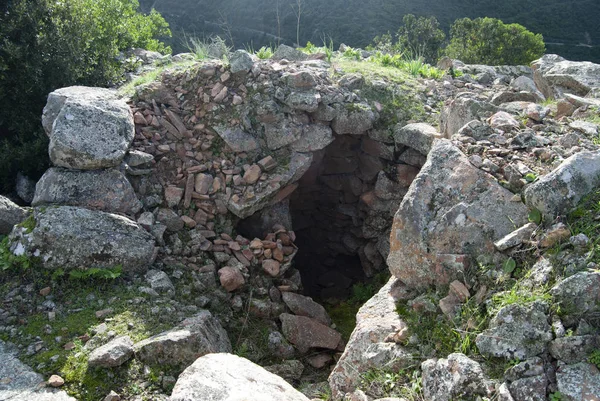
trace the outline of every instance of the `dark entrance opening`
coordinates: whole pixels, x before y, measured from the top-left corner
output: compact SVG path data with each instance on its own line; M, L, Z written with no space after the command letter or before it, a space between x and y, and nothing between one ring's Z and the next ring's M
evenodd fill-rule
M381 159L364 152L364 141L370 140L365 136L344 136L337 136L334 142L324 149L315 153L312 165L299 182L299 186L290 198L290 211L298 249L295 259L295 267L300 271L305 294L324 302L336 303L348 297L353 284L366 281L383 262L381 255L374 265L366 258L365 247L376 252L377 234L370 227L372 214L369 208L369 195L373 190L379 174L386 166Z
M318 301L336 304L350 296L354 284L367 281L377 273L386 269L385 258L389 250L389 237L393 216L408 188L406 176L415 176L419 168L396 160L394 144L372 139L367 135L336 135L334 141L324 149L314 152L311 167L296 184L297 188L286 200L269 207L238 223L238 232L249 238L262 238L265 232L276 223L295 230L297 252L292 266L299 271L304 294Z

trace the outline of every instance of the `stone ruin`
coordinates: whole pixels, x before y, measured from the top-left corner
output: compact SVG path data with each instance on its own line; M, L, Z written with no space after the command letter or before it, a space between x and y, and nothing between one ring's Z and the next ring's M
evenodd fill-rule
M138 89L128 105L107 90L76 87L62 89L51 94L42 119L50 138L50 154L53 165L36 186L33 224L17 225L10 237L13 254L37 257L46 268L70 270L121 266L126 274L145 273L154 290L166 273L190 272L192 279L183 291L196 294L205 307L211 302L264 319L279 320L271 351L286 360L298 353L312 366L319 369L332 363L332 353L343 351L328 381L336 399L358 388L361 372L384 365L398 370L414 362L406 347L407 326L395 312L398 300L409 300L415 310L424 305L416 293L435 286L449 291L437 306L449 318L470 295L465 272L478 254L489 253L496 264L505 260L511 249L530 241L537 227L527 222L529 206L535 206L550 220L572 207L596 186L600 164L594 132L582 121L564 128L548 117L549 109L534 102L544 97L529 86L531 69L464 66L480 83L456 81L430 90L451 92L440 122L442 134L429 125L411 121L412 115L401 109L389 114L389 105L363 95L387 91L385 85L349 73L334 83L324 63L318 60L257 62L244 52L236 52L229 67L214 61L163 76L161 80ZM481 354L508 358L515 353L542 369L536 377L507 376L504 391L515 395L532 381L543 396L549 387L539 355L546 348L559 363L558 387L570 383L570 370L593 368L560 354L564 337L552 338L547 305L504 307L476 341ZM303 292L321 301L336 301L348 296L350 286L388 267L395 277L358 311L356 328L346 346L322 306L298 293ZM553 299L597 313L597 272L580 272L551 288ZM458 353L443 359L426 361L422 366L426 398L436 399L438 373L458 364L476 373L470 379L477 394L491 394L478 363ZM168 331L136 345L136 357L169 361L161 341L172 341ZM567 94L555 114L583 111L598 100ZM408 92L406 101L424 103L432 111L438 97ZM210 321L214 338L225 337L220 324L205 310L199 316ZM197 341L206 341L202 329L192 330L185 325L173 332L187 331ZM534 325L535 347L526 347L527 325ZM552 194L557 186L570 195L557 205ZM216 343L208 352L231 350L229 340ZM547 176L528 186L526 176L535 172ZM473 297L484 299L488 290L481 285ZM563 323L573 326L578 318L566 315ZM520 125L512 115L527 116L527 123ZM450 383L445 395L463 388ZM561 78L561 91L573 84ZM576 290L582 303L567 295ZM502 332L503 341L487 341Z
M351 91L368 85L357 76L337 86L332 82L325 63L316 61L299 64L252 62L238 72L235 56L229 69L215 62L164 79L139 90L132 105L137 128L132 149L154 156L154 162L146 166L130 166L127 174L148 212L156 209L154 229L158 240L185 263L198 264L197 250L235 256L246 267L257 255L261 264L262 253L246 251L245 257L237 257L243 251L230 248L232 238L222 238L234 229L244 238L240 246L253 248L253 238L265 239L277 223L279 229L293 230L295 268L284 267L276 277L285 285L290 285L286 278L293 278L293 288L300 288L300 282L292 276L298 268L306 293L319 299L341 300L347 296L351 285L385 269L392 218L403 196L425 160L424 149L412 149L410 135L396 134L381 115L382 105L369 103ZM432 138L439 135L433 128L416 126ZM190 242L182 242L180 233L189 231L193 236ZM152 219L146 211L144 218Z
M358 76L334 84L324 63L250 62L238 53L227 67L213 60L139 88L128 105L111 90L80 87L63 88L50 94L42 121L50 140L51 167L38 182L33 201L34 225L18 226L11 235L11 249L15 254L35 257L48 269L78 270L120 267L125 275L144 273L152 283L158 270L191 272L193 279L184 291L197 293L207 303L225 301L232 310L248 309L254 317L281 321L284 345L274 352L289 357L289 341L302 355L314 349L331 351L311 358L315 368L332 362L331 353L342 349L343 341L322 306L296 293L304 293L322 301L338 302L349 296L351 286L385 269L393 215L423 163L434 138L440 136L432 127L422 124L390 126L382 103L369 103L355 91L368 84ZM413 144L414 134L423 139Z

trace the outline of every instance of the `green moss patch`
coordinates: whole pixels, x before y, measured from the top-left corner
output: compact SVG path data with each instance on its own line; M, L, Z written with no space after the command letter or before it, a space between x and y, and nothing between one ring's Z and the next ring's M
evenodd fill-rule
M114 336L129 335L135 343L167 329L178 323L172 320L177 316L152 313L152 304L147 301L123 279L109 280L94 279L84 280L75 280L64 277L54 280L49 273L31 269L19 272L10 271L0 279L0 297L5 298L7 293L19 286L28 284L35 289L30 295L33 305L40 305L46 298L39 295L39 289L51 287L51 299L57 306L55 316L36 307L28 311L24 305L16 336L11 336L6 332L0 333L0 338L25 348L35 343L41 344L41 350L31 355L21 354L20 359L46 377L56 373L65 379L64 389L80 401L95 401L101 399L112 390L128 396L150 392L160 384L149 381L143 366L137 360L131 360L120 367L111 369L88 369L87 362L90 351L84 347L87 338L100 346L109 341L109 333ZM97 317L96 312L105 309L112 310L102 320ZM101 323L106 325L102 333L94 334ZM138 384L145 381L149 384L141 389Z

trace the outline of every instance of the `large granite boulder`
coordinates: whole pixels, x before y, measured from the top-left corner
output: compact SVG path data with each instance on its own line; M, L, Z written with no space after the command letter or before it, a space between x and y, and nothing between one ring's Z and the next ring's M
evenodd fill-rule
M50 269L83 270L90 268L112 268L121 265L124 273L145 271L150 263L154 253L154 239L150 234L135 222L123 216L69 206L43 207L34 209L35 228L15 227L10 236L10 249L16 255L38 256L43 266Z
M313 152L324 148L328 145L333 142L334 138L333 137L331 128L327 125L313 124L303 126L302 135L299 140L291 144L292 150L299 152Z
M213 128L215 131L234 152L249 152L259 148L259 142L250 134L237 127L214 126Z
M232 348L227 334L217 319L207 310L203 310L195 316L186 319L177 327L134 344L136 358L148 364L181 367L189 366L193 361L202 356L210 353L231 352Z
M5 235L10 233L15 225L20 223L27 218L28 212L26 209L20 207L9 199L3 196L0 196L0 235Z
M527 205L540 211L547 220L551 221L559 215L567 212L574 208L582 198L600 185L600 152L589 152L585 151L574 155L565 160L553 171L526 187L524 194L524 198Z
M50 138L49 151L51 161L54 165L68 168L88 170L119 166L134 137L134 122L132 113L130 108L124 100L117 99L115 92L106 89L75 86L56 90L48 96L48 101L43 113L42 122L45 129Z
M61 168L49 168L38 182L32 205L37 206L54 204L59 205L78 206L112 213L135 214L141 209L141 204L127 178L119 171L114 169L87 171L70 170Z
M413 364L412 354L401 345L387 339L407 330L407 326L400 318L396 310L396 305L404 290L403 284L397 279L392 277L385 286L359 309L356 318L356 326L352 333L343 353L328 379L334 400L340 399L347 393L352 393L360 383L363 373L375 368L382 368L396 371Z
M523 203L513 201L513 194L502 186L489 174L473 166L464 154L448 140L442 139L435 141L426 163L411 185L394 218L390 239L390 251L387 261L391 272L410 287L422 289L432 285L443 286L458 278L468 263L470 257L485 254L492 255L495 251L493 243L513 231L515 225L520 226L526 224L528 211Z
M600 87L600 65L589 62L580 62L570 61L556 55L549 54L531 63L534 70L534 80L537 86L546 97L553 97L560 98L567 94L572 94L580 96L585 96L594 88Z
M222 401L229 400L234 401L249 400L272 401L308 401L308 398L296 390L282 378L245 359L231 354L221 353L216 353L200 357L180 375L174 388L170 400L174 401Z

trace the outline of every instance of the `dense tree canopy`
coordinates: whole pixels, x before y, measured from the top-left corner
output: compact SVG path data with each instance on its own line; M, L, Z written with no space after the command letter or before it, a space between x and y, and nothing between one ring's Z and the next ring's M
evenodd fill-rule
M46 139L41 129L40 118L47 94L57 88L76 84L96 86L107 86L120 80L124 70L122 52L133 47L139 47L165 52L171 51L159 41L160 36L170 35L167 23L155 10L144 16L137 11L139 5L137 0L9 0L0 4L0 190L7 191L13 186L12 178L17 170L34 175L42 170L47 162Z
M472 20L468 18L456 20L451 29L451 38L450 43L446 49L446 53L449 57L459 59L466 63L472 63L494 65L527 65L544 54L545 47L542 35L532 33L519 24L504 24L501 20L490 18L479 18Z

